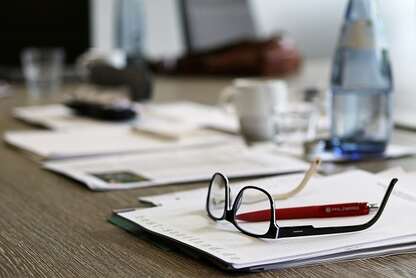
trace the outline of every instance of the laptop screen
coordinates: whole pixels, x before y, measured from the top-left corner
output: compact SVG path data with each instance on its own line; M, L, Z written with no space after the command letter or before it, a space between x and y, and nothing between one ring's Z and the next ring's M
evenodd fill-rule
M223 46L227 44L247 39L251 39L255 37L255 24L251 12L251 8L248 0L229 0L225 1L221 0L182 0L181 3L184 24L185 39L187 46L189 52L206 50L212 48Z

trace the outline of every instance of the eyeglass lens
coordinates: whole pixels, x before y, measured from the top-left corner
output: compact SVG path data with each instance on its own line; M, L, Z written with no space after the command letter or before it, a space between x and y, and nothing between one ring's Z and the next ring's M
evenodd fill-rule
M236 199L235 209L236 207L235 214L237 216L246 213L254 211L263 211L268 212L270 218L270 213L272 209L270 201L268 196L262 191L257 189L251 188L245 188L241 193L241 198ZM238 227L242 230L249 233L259 236L264 235L268 232L270 225L270 221L262 221L260 222L244 221L235 216L235 222ZM250 202L254 199L258 200L255 202Z
M226 196L226 182L225 178L221 175L219 174L215 174L211 181L210 192L209 191L208 204L208 208L210 215L216 219L220 219L224 216L226 208L226 204L225 200Z

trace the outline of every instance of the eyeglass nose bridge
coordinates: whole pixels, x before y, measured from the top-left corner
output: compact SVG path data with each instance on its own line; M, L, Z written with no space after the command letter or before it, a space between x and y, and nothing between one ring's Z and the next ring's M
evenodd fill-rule
M226 210L225 215L225 220L226 220L234 224L235 224L234 215L234 211L232 210Z

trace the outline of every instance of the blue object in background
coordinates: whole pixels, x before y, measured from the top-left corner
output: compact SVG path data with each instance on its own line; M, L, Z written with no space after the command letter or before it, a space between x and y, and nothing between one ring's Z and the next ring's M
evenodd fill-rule
M144 45L144 29L145 31L144 9L143 0L118 0L116 3L116 25L116 46L121 49L126 53L128 58L142 58Z
M377 12L375 0L350 0L347 9L345 19L341 32L333 64L331 80L331 91L332 95L331 106L331 140L336 152L356 156L371 154L383 153L389 141L392 129L392 98L393 80L388 52L380 18Z

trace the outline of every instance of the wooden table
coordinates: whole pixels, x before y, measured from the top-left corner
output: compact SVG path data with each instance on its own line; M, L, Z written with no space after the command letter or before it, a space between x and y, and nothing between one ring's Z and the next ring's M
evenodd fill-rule
M206 184L198 184L182 186L169 186L114 192L91 192L85 187L73 181L41 169L39 165L18 151L1 143L0 153L0 277L186 277L217 277L231 275L206 263L179 253L162 250L153 244L136 237L106 222L113 209L139 206L136 197L206 186ZM255 274L244 275L244 277L381 277L416 277L416 255L408 254L372 259L334 263ZM214 103L221 89L228 84L230 80L195 79L183 78L177 79L157 78L155 100L189 99L206 103ZM25 90L18 88L12 98L0 99L0 132L11 129L26 129L31 128L11 118L11 108L24 103ZM313 85L324 86L326 78L325 68L314 63L309 63L303 73L290 81L294 88L300 85ZM394 166L402 165L408 170L416 170L416 157L397 160L356 164L359 167L375 171ZM412 144L416 143L416 135L410 132L398 131L394 134L394 141Z

